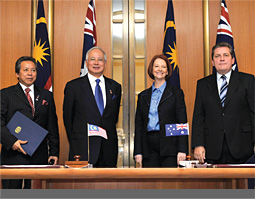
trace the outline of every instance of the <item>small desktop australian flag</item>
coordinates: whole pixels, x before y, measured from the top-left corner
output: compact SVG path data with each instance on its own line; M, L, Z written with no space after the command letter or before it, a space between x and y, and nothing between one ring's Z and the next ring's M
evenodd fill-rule
M180 124L166 124L165 126L166 136L178 136L189 135L189 128L188 123L184 123Z

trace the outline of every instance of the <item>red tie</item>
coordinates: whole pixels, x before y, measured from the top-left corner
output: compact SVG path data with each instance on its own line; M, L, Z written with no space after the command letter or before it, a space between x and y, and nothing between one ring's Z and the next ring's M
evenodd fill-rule
M25 90L27 98L31 107L32 107L32 113L34 117L34 107L32 99L29 93L31 91L30 88L26 88Z

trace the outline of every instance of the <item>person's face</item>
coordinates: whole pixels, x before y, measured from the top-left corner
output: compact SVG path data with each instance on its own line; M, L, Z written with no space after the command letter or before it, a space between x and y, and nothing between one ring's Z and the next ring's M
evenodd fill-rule
M212 63L215 67L218 73L223 74L225 74L229 72L232 68L232 64L234 63L234 59L231 55L228 47L218 47L220 48L216 48L214 54L213 58Z
M20 83L21 83L27 87L31 86L35 81L37 76L37 72L35 64L31 61L22 61L21 63L21 67L18 75L16 72L16 77L18 78Z
M88 60L86 60L86 65L88 69L88 72L92 75L98 78L102 75L105 68L106 62L104 58L104 55L102 51L98 49L95 49L91 51L88 56Z
M154 80L162 80L164 79L165 81L165 78L168 74L167 64L166 63L163 59L159 58L158 58L154 61L153 65L153 69L152 73L154 76Z

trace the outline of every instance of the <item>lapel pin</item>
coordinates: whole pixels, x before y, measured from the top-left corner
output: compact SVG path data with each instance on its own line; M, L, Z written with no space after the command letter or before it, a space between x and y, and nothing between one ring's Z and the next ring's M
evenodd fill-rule
M37 102L39 99L40 95L37 95L36 100Z
M112 94L112 90L109 90L110 94Z

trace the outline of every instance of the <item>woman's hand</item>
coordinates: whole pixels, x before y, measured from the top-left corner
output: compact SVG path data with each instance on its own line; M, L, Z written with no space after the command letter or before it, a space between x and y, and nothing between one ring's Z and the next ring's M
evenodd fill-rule
M142 168L142 155L136 155L135 157L136 165L137 163L136 168Z

